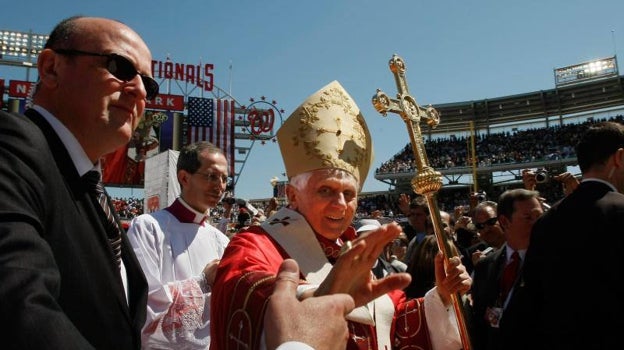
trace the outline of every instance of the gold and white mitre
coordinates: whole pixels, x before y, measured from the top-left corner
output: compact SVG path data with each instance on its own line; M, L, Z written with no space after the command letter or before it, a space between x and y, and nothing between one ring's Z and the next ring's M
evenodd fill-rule
M290 115L277 132L277 137L284 162L288 178L313 170L331 168L343 169L352 174L359 182L361 190L370 168L373 158L373 152L371 136L360 110L346 90L337 81L333 81L310 96Z

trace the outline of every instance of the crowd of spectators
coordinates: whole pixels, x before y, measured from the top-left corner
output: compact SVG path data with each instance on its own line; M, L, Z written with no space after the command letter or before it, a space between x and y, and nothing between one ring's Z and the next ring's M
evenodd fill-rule
M600 119L590 118L583 122L540 128L532 128L499 133L481 134L475 138L475 148L479 167L486 167L497 164L514 164L556 159L563 159L575 156L573 147L582 131L591 123L609 120L624 123L624 116L618 115L613 117ZM472 162L469 155L468 138L453 136L425 140L425 147L430 165L436 169L441 170L457 167L472 167ZM394 213L400 213L397 206L399 194L389 194L361 195L359 201L358 216L365 217L379 210L383 216L392 217ZM404 149L376 170L377 174L386 174L406 172L411 173L417 169L411 145L407 144ZM441 210L452 211L456 206L468 204L468 199L472 191L471 187L457 188L443 188L437 194L438 204ZM553 202L561 197L561 184L554 181L548 181L539 185L537 189L548 202ZM488 188L487 199L496 201L499 195L508 189L522 187L522 183L518 182Z
M143 199L136 198L132 197L128 198L115 197L111 199L120 218L125 219L131 219L135 217L144 213Z
M357 217L368 217L377 215L382 217L395 218L401 218L402 214L398 207L398 194L389 193L371 195L363 194L359 197ZM447 190L443 188L437 195L438 202L441 210L452 210L455 206L467 203L471 191L469 187L462 189ZM114 197L112 199L120 218L129 220L143 213L143 199ZM544 184L540 184L538 188L543 197L550 201L554 198L560 196L561 189L559 184L554 182L549 182ZM521 184L497 187L492 192L487 194L487 198L496 200L504 190L516 187L521 187ZM217 222L224 217L224 210L221 203L215 208L211 209L211 216L214 222ZM268 201L258 201L253 203L256 207L263 208L268 205ZM236 221L236 213L231 220Z
M364 194L360 195L357 216L361 218L373 216L377 213L381 216L385 217L401 219L402 214L398 206L400 194L389 193L370 195ZM468 205L471 194L473 194L472 187L467 186L460 188L442 188L437 194L437 202L440 210L452 212L455 207L462 205ZM543 183L538 184L536 188L547 202L553 203L562 197L562 183L550 180ZM509 189L518 188L522 188L524 184L520 181L503 185L491 187L488 192L484 192L485 199L490 200L497 201L500 194ZM416 196L412 192L411 196Z
M575 145L580 132L585 129L587 125L598 121L589 118L586 122L565 124L561 126L555 126L486 134L476 134L475 139L475 150L478 167L485 167L497 164L526 163L543 160L570 158L574 156L574 148L570 145ZM430 165L437 169L446 169L456 167L472 167L469 144L470 138L452 135L447 137L441 137L425 141L425 148ZM384 163L375 171L379 174L390 173L412 172L416 170L416 165L411 145L408 145L391 159ZM608 120L622 122L624 118L621 114Z
M525 163L549 159L562 159L575 156L572 145L576 144L578 135L591 123L605 120L589 119L581 123L572 123L556 126L477 135L475 145L479 168L498 164ZM438 138L426 141L425 146L430 165L439 170L455 167L468 167L472 166L469 154L468 138L452 136ZM357 217L367 217L376 213L384 217L401 217L398 205L398 194L389 193L360 194ZM377 173L389 173L414 172L416 168L411 146L407 144L404 149L377 169ZM443 187L437 194L438 203L441 210L452 211L455 206L466 204L471 192L471 187L452 189ZM135 198L113 198L114 204L122 218L130 219L143 213L143 200ZM561 196L561 184L551 181L539 185L537 189L547 201L552 202ZM522 187L521 183L492 187L486 195L488 199L496 200L501 193L508 189ZM211 211L215 217L220 218L224 210L219 206ZM259 209L268 205L268 201L252 201ZM624 122L624 116L618 115L607 119L613 121Z

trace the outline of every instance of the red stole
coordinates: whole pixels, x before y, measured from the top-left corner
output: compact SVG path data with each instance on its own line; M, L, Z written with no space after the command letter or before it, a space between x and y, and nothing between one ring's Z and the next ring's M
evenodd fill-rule
M223 256L213 289L211 323L211 350L236 349L245 348L249 350L259 349L261 345L263 317L267 299L272 292L275 275L282 261L290 257L278 243L259 226L251 226L247 231L233 236ZM395 315L390 328L392 349L422 349L426 350L431 348L422 299L406 301L403 291L394 291L388 294L395 306ZM375 326L349 321L350 337L347 344L347 350L362 350L377 349ZM282 217L273 223L277 225L293 225L290 217ZM326 251L335 252L337 245Z
M342 244L346 241L352 240L356 238L356 234L354 230L348 230L343 233L339 239L340 242L332 241L322 236L315 233L317 239L327 258L332 265L335 263L339 256L342 248Z

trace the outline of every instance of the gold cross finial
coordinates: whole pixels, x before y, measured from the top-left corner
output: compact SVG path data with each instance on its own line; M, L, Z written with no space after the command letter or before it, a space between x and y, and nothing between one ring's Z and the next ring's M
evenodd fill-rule
M406 69L405 63L402 58L394 54L389 62L390 69L393 73L398 91L396 99L392 99L386 94L379 89L372 99L373 107L384 116L389 112L397 114L401 117L406 124L417 166L417 175L412 181L412 185L416 193L423 194L432 192L436 192L442 187L442 175L430 167L426 153L422 136L420 125L421 120L424 119L428 125L434 128L439 124L439 113L433 107L429 106L423 108L418 105L414 97L410 95L405 73Z
M430 127L436 127L439 122L439 113L431 106L423 108L418 105L414 97L410 95L405 74L406 68L405 62L398 55L394 54L389 62L390 69L393 73L398 91L396 100L389 98L385 93L378 89L372 100L375 109L384 116L389 112L400 115L407 127L417 167L417 173L411 182L414 192L422 195L426 198L438 245L448 263L448 258L456 255L451 247L452 242L442 227L440 212L437 203L436 194L442 186L442 176L440 172L434 170L429 164L420 127L421 118L425 120ZM464 350L472 350L467 328L460 294L456 293L451 295L451 299L457 319L458 327Z

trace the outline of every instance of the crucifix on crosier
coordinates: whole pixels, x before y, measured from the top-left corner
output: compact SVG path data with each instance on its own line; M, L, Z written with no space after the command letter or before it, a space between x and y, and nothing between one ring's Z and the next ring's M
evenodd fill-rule
M394 76L398 92L396 99L392 99L378 88L371 101L376 110L386 117L388 112L398 114L406 124L417 167L417 172L411 182L414 192L423 195L427 201L436 238L439 247L446 259L456 255L451 248L449 238L442 226L441 218L437 203L437 192L442 186L442 176L440 172L434 170L429 164L420 127L420 123L423 119L430 127L434 128L438 125L440 120L438 111L431 106L423 108L418 105L414 97L410 95L405 74L406 68L405 63L402 58L394 54L389 62L389 67ZM458 322L458 327L462 341L464 350L471 350L471 346L460 295L454 294L451 298Z

